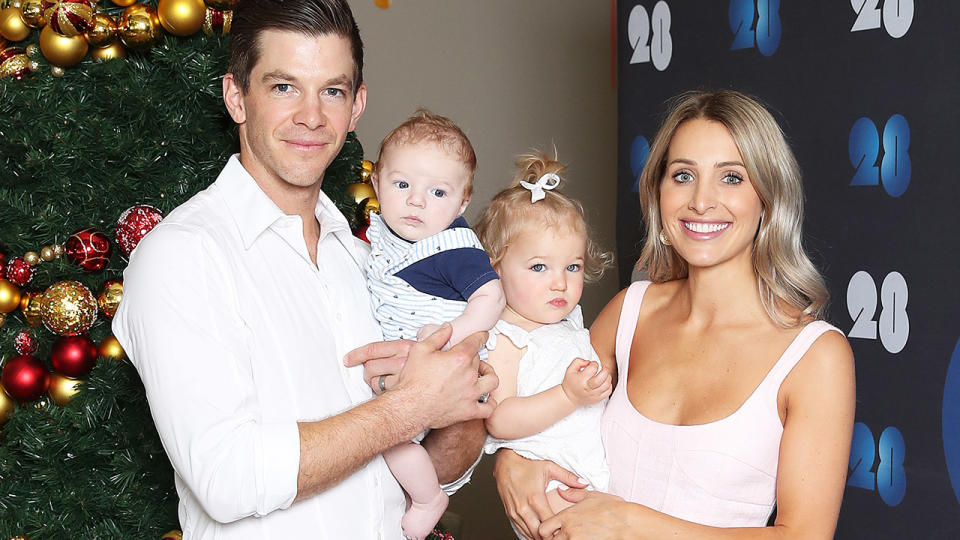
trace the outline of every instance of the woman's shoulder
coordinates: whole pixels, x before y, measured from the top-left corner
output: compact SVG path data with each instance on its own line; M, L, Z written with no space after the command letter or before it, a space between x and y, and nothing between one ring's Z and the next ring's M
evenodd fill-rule
M813 321L805 327L820 331L784 382L784 389L813 394L820 394L826 388L851 387L855 386L854 356L848 340L839 330L822 321Z

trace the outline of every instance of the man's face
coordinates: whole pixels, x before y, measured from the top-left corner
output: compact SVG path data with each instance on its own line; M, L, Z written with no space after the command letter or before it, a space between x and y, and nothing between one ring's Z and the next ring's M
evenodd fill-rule
M365 106L366 88L362 85L353 96L352 89L354 68L349 41L342 37L328 34L317 37L290 31L266 30L259 37L260 57L250 73L250 86L246 94L242 92L231 74L224 76L224 99L231 116L238 125L241 144L241 163L267 192L318 186L326 169L339 152L349 131L353 130Z

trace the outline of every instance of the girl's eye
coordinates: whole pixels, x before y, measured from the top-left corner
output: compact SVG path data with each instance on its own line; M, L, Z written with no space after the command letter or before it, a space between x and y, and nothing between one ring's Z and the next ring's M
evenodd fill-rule
M538 263L531 266L530 269L535 272L541 272L545 271L546 267L543 263Z
M680 183L687 183L695 179L689 171L682 170L677 172L673 176L674 180Z
M446 196L446 192L444 190L440 189L435 189L431 191L433 195L439 198Z
M727 173L722 180L725 183L735 185L742 183L743 181L742 177L736 173Z
M567 266L566 270L570 272L579 272L581 269L581 265L576 263Z
M400 189L406 189L410 186L409 185L406 181L401 180L394 183L395 186Z

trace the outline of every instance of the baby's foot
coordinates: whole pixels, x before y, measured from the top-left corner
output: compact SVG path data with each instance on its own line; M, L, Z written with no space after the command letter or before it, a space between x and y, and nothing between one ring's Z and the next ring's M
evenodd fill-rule
M448 496L442 490L438 490L437 495L431 500L424 503L412 502L402 519L402 527L405 538L412 540L424 540L432 531L448 504Z

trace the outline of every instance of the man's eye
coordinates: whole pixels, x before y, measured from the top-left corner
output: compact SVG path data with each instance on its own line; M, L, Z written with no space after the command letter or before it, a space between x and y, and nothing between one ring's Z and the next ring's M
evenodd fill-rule
M343 90L342 90L338 88L328 88L323 91L328 95L333 97L337 97L340 96L344 94Z
M277 92L282 93L286 93L290 91L291 85L286 83L279 83L274 86L274 88Z
M434 189L432 192L435 197L441 198L445 196L446 196L446 192L444 190L440 189Z
M541 272L545 271L546 267L543 263L538 263L531 266L530 269L535 272Z

